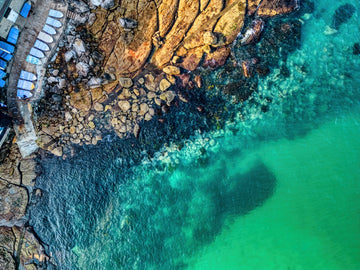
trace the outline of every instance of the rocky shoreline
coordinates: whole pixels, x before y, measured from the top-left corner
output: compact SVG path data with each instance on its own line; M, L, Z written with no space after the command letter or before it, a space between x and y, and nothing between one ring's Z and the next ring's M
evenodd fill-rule
M236 0L221 1L215 0L187 1L183 0L133 1L92 0L87 3L80 1L71 1L68 8L72 13L56 56L47 69L43 89L44 97L33 104L33 118L40 148L64 159L74 155L77 147L84 145L97 145L109 134L116 134L120 139L139 138L143 125L155 121L160 124L164 123L167 114L181 103L192 103L191 97L194 93L204 91L211 92L215 82L204 80L205 76L223 66L220 78L226 82L221 94L229 96L235 102L243 102L257 89L257 77L267 75L283 56L280 47L295 47L300 38L301 25L298 19L271 23L272 17L297 11L300 7L300 1L282 1ZM7 157L0 165L0 180L2 205L0 235L2 239L0 247L2 251L0 265L8 269L15 269L20 265L26 269L44 269L49 258L45 252L41 242L26 223L28 202L35 201L41 197L41 190L34 189L35 179L41 171L36 163L37 155L22 159L14 143ZM218 112L208 112L216 123L221 122ZM236 82L228 82L227 78L236 70ZM196 108L200 113L209 110L201 104L196 104ZM300 11L307 12L311 5Z
M269 1L234 1L173 1L123 1L119 3L111 1L92 1L88 4L80 1L71 2L69 8L76 16L70 20L55 60L50 65L46 75L45 96L35 107L35 119L39 147L65 158L74 152L72 145L96 145L106 133L115 132L119 138L138 137L143 121L149 121L155 117L162 121L162 115L167 113L176 102L188 102L187 91L193 91L204 86L200 73L195 75L195 69L214 69L225 64L229 56L235 40L243 46L250 46L259 41L267 18L296 11L301 5L296 1L282 1L275 6ZM247 57L235 63L242 71L245 82L258 74L266 73L266 68L259 58ZM245 21L247 26L243 29Z

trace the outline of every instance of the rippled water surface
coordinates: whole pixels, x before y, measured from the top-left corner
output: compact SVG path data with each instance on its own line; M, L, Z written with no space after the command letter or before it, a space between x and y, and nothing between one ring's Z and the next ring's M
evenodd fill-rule
M353 43L360 42L359 1L324 1L316 1L314 14L303 15L302 43L301 48L292 53L284 64L289 70L289 78L280 77L280 69L274 69L268 77L259 81L259 90L248 101L233 110L234 118L223 126L213 129L195 113L175 114L173 127L167 131L188 139L164 145L162 137L141 143L159 144L160 150L152 155L147 155L136 141L117 141L110 137L108 141L95 148L83 148L74 159L63 161L55 158L44 161L44 173L38 180L37 186L44 190L42 199L30 211L31 223L54 257L54 264L61 269L304 269L360 269L360 102L360 55L353 55ZM350 2L356 9L352 17L341 25L336 33L330 34L328 28L336 8ZM270 101L267 112L262 111L265 95ZM192 124L184 129L184 117L193 118Z

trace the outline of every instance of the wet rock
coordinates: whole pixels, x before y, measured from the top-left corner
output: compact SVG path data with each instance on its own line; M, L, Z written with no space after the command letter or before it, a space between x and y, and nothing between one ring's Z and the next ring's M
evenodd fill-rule
M133 132L134 135L137 139L140 133L140 126L137 124L135 124L133 131Z
M221 66L225 64L227 59L229 56L230 52L230 48L226 47L221 47L223 48L220 48L211 53L207 54L206 54L203 65L204 67L208 67L215 68Z
M124 77L120 77L122 78L119 78L119 82L122 87L129 88L133 85L133 82L131 78Z
M257 15L261 17L270 17L278 15L282 15L285 14L290 13L300 8L299 0L280 0L276 1L270 0L263 0L257 10Z
M336 9L334 14L332 18L332 21L331 28L338 30L342 24L347 22L353 15L356 10L355 6L351 4L346 4L342 5Z
M160 95L160 98L165 101L166 101L168 105L173 101L176 95L175 94L173 91L168 91Z
M146 113L144 117L145 122L146 121L150 121L152 118L152 116L148 113Z
M166 79L165 78L161 80L159 86L160 90L163 91L164 91L171 87L171 83Z
M241 44L243 45L247 45L254 42L258 41L263 30L264 26L264 21L261 19L255 19L251 24L249 28L245 33L242 39L241 40Z
M57 147L55 148L50 150L51 153L56 156L61 156L63 155L63 151L62 147Z
M187 55L183 58L183 60L180 64L181 67L189 71L194 71L199 65L202 59L204 52L203 48L202 47L198 47L189 50Z
M21 222L21 220L24 216L26 212L26 209L28 201L28 196L27 192L25 188L8 183L0 179L0 222L7 222L14 223Z

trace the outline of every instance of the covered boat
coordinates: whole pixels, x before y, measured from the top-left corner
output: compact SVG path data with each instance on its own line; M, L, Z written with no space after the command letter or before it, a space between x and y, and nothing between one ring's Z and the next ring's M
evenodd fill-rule
M65 15L60 11L52 9L50 9L49 12L49 16L53 17L54 18L61 18Z
M41 63L41 61L37 58L31 55L28 55L26 59L26 61L32 64L36 65L40 65Z
M58 28L62 26L62 23L58 20L54 19L50 17L48 17L46 21L46 25L47 24L54 27Z
M32 97L33 95L32 93L26 90L18 89L17 92L17 97L21 99L27 99Z
M20 79L18 81L17 87L25 90L34 90L35 86L32 82L26 80Z
M42 41L46 42L47 43L52 43L54 40L50 35L44 32L40 31L40 33L39 33L37 38Z
M49 51L50 49L50 48L45 42L38 40L36 40L34 44L34 47L40 50L46 52L44 51Z
M56 34L56 30L52 27L50 26L45 24L42 30L47 33L51 35L55 35Z
M16 45L19 35L19 31L16 27L12 27L9 32L7 39L7 43L8 42L12 44Z
M37 79L36 75L32 73L27 71L21 70L20 77L20 79L30 81L35 81Z
M36 57L40 59L45 57L45 54L41 51L40 50L33 47L30 51L29 54Z

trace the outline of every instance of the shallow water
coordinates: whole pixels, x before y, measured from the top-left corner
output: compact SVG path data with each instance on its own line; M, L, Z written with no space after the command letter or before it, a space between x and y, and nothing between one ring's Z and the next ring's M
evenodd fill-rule
M84 148L71 160L48 159L44 164L45 172L38 180L37 186L44 190L42 199L30 211L31 223L43 241L49 245L48 251L54 255L54 263L61 269L340 269L360 269L360 263L360 183L357 178L360 173L360 119L360 57L352 54L353 42L360 42L359 1L316 1L314 14L303 16L302 47L290 55L285 63L291 75L287 78L280 77L280 69L276 69L265 79L259 81L259 90L248 101L233 110L235 117L221 128L212 131L205 127L197 129L195 124L206 126L197 115L187 114L196 123L185 131L191 136L182 143L169 143L151 157L145 158L136 145L115 141L105 143L95 148ZM345 3L352 3L357 9L351 18L340 26L337 34L325 35L326 25L331 25L332 15L337 7ZM180 132L183 114L179 113L174 129ZM264 96L272 98L265 114L260 108L266 103Z

